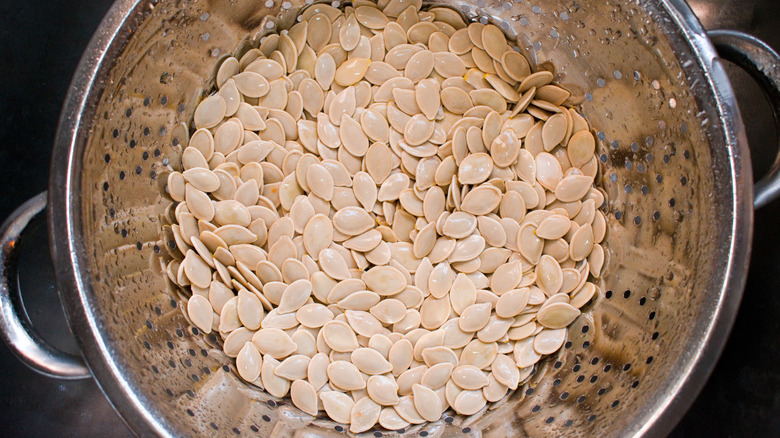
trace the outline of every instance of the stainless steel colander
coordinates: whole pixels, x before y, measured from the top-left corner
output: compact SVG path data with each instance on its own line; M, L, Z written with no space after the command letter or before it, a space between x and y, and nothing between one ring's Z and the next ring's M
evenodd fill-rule
M525 52L534 65L555 71L556 81L571 91L580 109L598 133L602 183L609 196L609 234L604 292L573 325L562 353L539 365L530 383L481 414L466 418L446 413L441 420L399 432L371 431L375 436L659 436L671 429L700 389L722 349L742 294L752 233L754 189L757 208L780 195L778 166L754 188L743 125L734 97L713 44L682 0L556 0L536 1L457 0L444 2L471 19L498 24ZM196 334L181 312L182 301L159 267L171 242L162 229L171 200L163 194L167 171L177 168L196 102L208 90L221 57L243 53L265 34L289 27L309 0L118 0L94 37L81 62L65 105L53 155L48 207L52 252L63 302L84 358L68 356L47 346L13 304L16 245L23 229L48 203L44 193L22 206L3 226L0 274L0 327L5 341L30 367L61 379L94 376L121 415L139 436L249 435L269 437L339 436L345 432L332 422L301 415L291 404L242 383L214 337ZM740 33L720 32L709 35L725 55L751 71L766 87L776 109L780 107L780 58L762 43Z

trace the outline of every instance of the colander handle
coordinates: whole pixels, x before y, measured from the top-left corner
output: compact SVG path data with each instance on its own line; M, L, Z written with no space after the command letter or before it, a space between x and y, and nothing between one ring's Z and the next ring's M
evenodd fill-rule
M33 219L45 210L47 202L47 193L43 192L31 199L15 210L0 228L0 335L16 356L31 369L48 376L68 380L84 379L92 376L82 357L69 354L56 349L46 343L27 318L20 315L19 308L13 301L13 297L18 296L17 265L20 238Z
M770 102L780 135L780 56L764 42L750 35L740 32L729 30L716 30L708 32L709 37L721 57L736 64L750 74L760 85ZM754 185L754 205L757 210L780 197L780 149L771 170Z

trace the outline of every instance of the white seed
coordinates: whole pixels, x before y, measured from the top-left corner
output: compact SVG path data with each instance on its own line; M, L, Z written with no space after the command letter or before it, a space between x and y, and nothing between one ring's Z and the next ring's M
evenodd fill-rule
M507 355L503 354L498 354L491 365L491 371L493 375L498 382L512 390L516 389L519 384L520 378L520 373L514 360Z
M263 361L262 357L256 346L250 342L247 341L236 356L236 367L240 376L245 380L252 383L260 377Z
M263 386L270 394L276 397L282 397L286 396L290 388L290 381L286 379L277 376L273 373L274 369L280 364L277 360L269 356L265 356L263 359L263 363L261 373L261 378Z
M595 140L592 134L587 131L579 131L572 135L572 136L568 143L567 152L569 160L574 167L581 167L588 162L592 158L595 151Z
M327 368L327 374L331 383L343 390L351 391L352 390L359 390L365 388L366 383L360 373L357 367L351 363L343 360L339 360L330 363Z
M366 311L378 303L381 299L379 295L373 292L367 291L359 291L351 294L337 303L338 307L343 310L355 310Z
M497 208L501 199L501 191L494 186L487 184L483 184L469 191L461 203L461 209L466 212L476 215L483 215L491 212Z
M482 252L485 247L485 239L479 235L472 235L457 242L452 253L448 258L449 261L453 263L473 260Z
M438 420L443 412L443 408L440 400L436 393L431 389L419 384L413 384L412 389L413 393L414 405L420 416L427 421L434 421Z
M546 295L551 296L557 293L561 288L563 284L563 274L559 263L552 257L548 255L543 255L540 259L535 271L537 280L537 284L539 287Z
M528 303L529 295L529 291L526 287L521 289L515 289L505 293L500 296L496 304L496 313L499 317L506 318L511 318L518 315L519 313L523 311Z
M415 90L415 98L417 105L424 115L430 120L434 119L439 109L440 103L440 83L435 79L424 79L419 82Z
M370 375L384 374L392 371L392 364L386 360L377 350L370 348L359 348L351 353L351 361L357 366L360 371Z
M452 374L452 381L464 390L474 390L479 389L485 386L489 383L487 376L478 368L471 365L462 365L453 369Z
M435 126L434 122L430 120L423 114L418 114L411 117L411 119L405 124L404 131L404 140L411 146L416 146L421 145L429 139L430 139L434 132Z
M221 121L225 114L227 108L226 103L222 96L218 94L214 94L204 99L197 107L194 114L194 123L196 128L210 128L215 126Z
M343 242L343 246L348 249L363 252L367 252L377 247L382 242L382 236L380 232L374 228L357 236L350 238Z
M260 352L265 356L267 355L276 359L281 359L293 353L297 347L290 337L282 330L275 328L264 328L253 334L252 341L257 347Z
M390 406L395 405L399 402L398 390L398 386L394 378L392 377L377 375L373 375L368 378L366 387L369 397L377 403L383 406Z
M476 303L478 304L473 304L468 307L461 313L461 317L458 322L459 328L466 332L475 332L482 329L488 323L492 306L488 303Z
M459 115L464 113L468 110L473 107L473 103L468 93L464 90L453 86L445 88L441 91L440 99L443 106L449 111Z
M540 238L550 240L554 240L559 239L565 235L569 231L570 225L570 221L566 216L560 215L552 215L541 221L536 231L536 235Z
M370 313L376 317L382 323L387 325L399 322L406 316L406 307L403 302L396 299L385 299L370 308Z
M282 295L277 310L280 314L294 312L301 308L307 301L311 295L312 289L312 283L307 279L300 279L289 284Z
M375 425L379 419L381 411L381 406L368 397L363 397L355 402L350 415L350 432L355 433L360 433L369 429Z
M441 363L435 364L426 370L421 379L420 384L433 390L443 387L449 379L454 368L454 364L449 362L445 362Z
M491 156L496 166L503 167L507 167L515 163L520 153L520 144L514 131L509 130L499 134L493 141L490 146L490 150Z
M211 282L210 268L196 252L190 249L187 253L182 265L185 275L192 285L203 288L208 288Z
M368 288L382 296L393 295L402 291L407 285L407 279L398 269L390 266L376 266L363 274L362 278Z
M313 386L308 382L304 380L296 380L292 382L290 393L293 404L304 412L315 417L318 411L317 406L317 394Z
M593 177L582 175L571 174L562 178L555 188L555 194L558 199L563 202L570 202L579 200L587 194L592 186L593 182Z
M496 270L491 279L491 290L499 296L515 288L519 283L522 277L522 263L518 260L502 265Z
M509 318L500 318L495 315L491 315L486 326L477 333L477 336L479 340L485 343L497 342L505 336L515 319Z
M533 345L534 349L538 354L547 355L552 354L560 349L563 345L566 338L567 331L564 327L559 329L544 329L535 336Z
M325 324L322 329L324 339L328 346L334 350L340 352L353 352L358 346L357 338L352 328L346 323L338 320L334 320Z
M327 354L319 352L313 356L310 361L307 370L307 379L318 391L326 383L328 379L326 371L330 361Z
M543 151L536 156L536 177L538 182L545 188L554 192L562 176L562 171L560 162L552 155Z
M555 303L542 307L537 315L537 321L542 325L548 328L556 329L560 329L564 328L573 322L580 314L579 310L567 303Z
M346 51L350 51L356 48L360 39L360 28L355 15L350 15L342 25L339 31L339 41L342 47Z
M494 359L497 354L497 346L495 342L485 343L478 340L473 340L466 345L461 354L460 363L462 365L473 365L480 369L487 367Z
M263 307L259 298L253 293L241 289L238 294L237 309L238 317L241 323L247 328L251 330L255 330L259 328L264 315Z
M335 280L344 280L350 277L349 268L344 258L336 251L330 248L327 248L320 251L318 255L319 263L323 271Z
M365 75L371 63L371 59L361 58L352 58L340 65L336 70L334 77L335 83L341 86L349 86L357 84Z
M434 54L428 50L420 50L412 55L404 67L404 76L413 82L416 83L430 74L434 67Z
M400 430L408 427L411 423L403 419L398 413L394 407L386 407L381 410L379 420L379 424L386 429L391 430Z
M302 354L299 354L288 357L275 368L274 373L278 376L290 380L296 380L305 379L307 376L307 371L310 360L310 358Z
M502 384L494 377L492 372L488 377L489 381L488 385L482 389L483 394L487 402L496 402L502 399L509 389L508 387ZM514 367L514 361L513 364Z
M407 395L400 398L398 404L394 408L399 415L406 421L412 424L419 424L427 421L421 417L421 416L415 407L414 399L411 395Z
M458 171L458 179L461 184L479 184L487 180L493 170L494 162L490 155L483 153L474 153L467 156L460 164Z
M245 71L234 76L233 79L238 90L242 94L247 97L254 98L258 98L267 94L270 89L269 81L264 77L258 73L250 71Z
M191 321L200 329L206 333L210 333L212 329L212 325L213 311L210 302L204 297L200 295L194 295L188 300L187 308L188 315Z
M318 394L321 400L325 411L330 418L339 423L346 424L350 424L350 415L355 404L351 397L341 392L335 391L329 391Z
M369 213L364 209L356 207L346 207L337 211L333 216L333 224L336 230L348 236L352 236L361 234L371 229L376 223Z
M457 395L452 407L458 413L462 415L472 415L480 411L485 406L487 401L484 396L483 391L479 390L470 391L468 390L464 390Z

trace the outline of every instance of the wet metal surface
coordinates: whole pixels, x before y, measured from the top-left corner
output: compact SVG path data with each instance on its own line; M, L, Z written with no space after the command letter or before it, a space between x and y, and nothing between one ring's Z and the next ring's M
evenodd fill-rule
M49 157L60 108L80 55L109 5L109 1L32 0L0 7L0 50L5 87L0 90L0 109L5 116L0 122L0 180L6 190L0 198L0 218L6 218L14 208L46 187ZM776 273L780 268L780 233L775 232L780 205L775 203L757 213L750 273L741 309L725 351L708 383L671 436L776 436L780 434L780 373L776 366L780 353L776 340L780 318L780 300L775 292L780 286ZM131 436L93 381L58 381L35 374L15 359L4 345L0 345L0 417L4 436ZM25 291L24 302L31 320L48 341L68 351L75 351L54 287L44 226L29 235L21 257L20 288ZM691 5L708 29L725 28L749 31L780 51L780 34L775 31L780 19L780 11L773 0L690 0ZM756 176L767 170L773 159L777 143L774 121L761 91L747 75L735 68L729 70L747 127Z

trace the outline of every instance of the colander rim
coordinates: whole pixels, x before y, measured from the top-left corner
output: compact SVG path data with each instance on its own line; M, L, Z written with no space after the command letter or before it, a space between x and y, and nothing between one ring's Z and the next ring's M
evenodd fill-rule
M81 160L86 144L90 114L102 92L102 83L111 69L114 56L123 50L138 16L149 0L117 0L105 16L82 56L64 103L53 148L49 187L49 228L52 256L59 288L70 326L89 366L101 389L129 427L138 435L174 436L175 432L166 428L166 424L144 401L144 395L136 393L112 354L112 347L101 333L101 322L94 307L82 236ZM709 82L708 87L715 100L718 113L724 121L723 130L728 147L729 175L732 190L731 241L729 245L729 258L716 313L701 338L696 351L685 358L681 373L670 385L672 391L662 395L650 408L642 411L626 435L643 436L665 436L685 413L702 388L722 351L738 310L746 279L753 224L752 175L745 131L732 88L715 50L701 24L684 0L658 0L661 7L674 21L679 32L684 36Z

